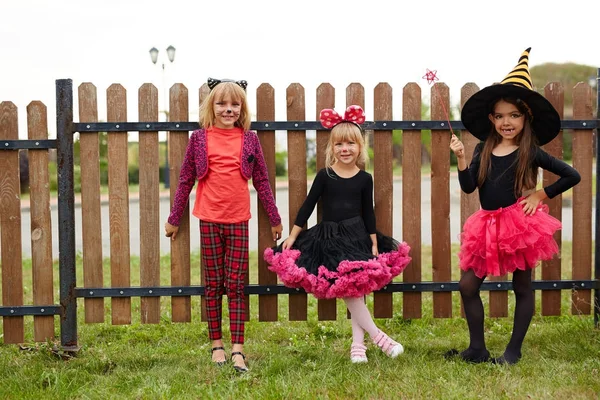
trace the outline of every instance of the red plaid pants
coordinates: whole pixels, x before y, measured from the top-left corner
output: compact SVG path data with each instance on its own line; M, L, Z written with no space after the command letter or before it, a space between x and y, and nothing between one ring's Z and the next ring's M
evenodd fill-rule
M245 279L248 269L248 250L249 246L248 231L248 221L230 224L213 223L200 220L201 254L204 266L203 271L204 275L206 308L210 340L217 340L222 338L221 322L222 318L222 297L225 293L228 298L231 338L234 344L244 344L245 303L244 292Z

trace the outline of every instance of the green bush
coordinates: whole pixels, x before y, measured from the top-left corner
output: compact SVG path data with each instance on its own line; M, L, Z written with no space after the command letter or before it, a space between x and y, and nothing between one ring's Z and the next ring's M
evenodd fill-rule
M275 175L278 176L285 176L287 173L287 152L285 151L275 152Z

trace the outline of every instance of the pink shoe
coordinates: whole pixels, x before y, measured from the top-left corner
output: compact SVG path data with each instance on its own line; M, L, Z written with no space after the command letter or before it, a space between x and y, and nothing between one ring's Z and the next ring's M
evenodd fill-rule
M365 344L359 343L352 343L351 347L350 358L352 363L364 363L368 362L368 360L366 356L366 346L363 345Z
M376 336L373 341L388 357L394 358L403 353L404 350L402 344L398 343L393 340L386 334L380 330Z

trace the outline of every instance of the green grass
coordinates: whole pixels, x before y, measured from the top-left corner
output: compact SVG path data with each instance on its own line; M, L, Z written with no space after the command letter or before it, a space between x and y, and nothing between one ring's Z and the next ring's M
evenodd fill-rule
M257 322L258 298L251 298L251 321L247 323L245 348L252 372L238 376L229 364L219 369L212 365L206 324L199 321L199 298L192 298L193 323L171 323L169 298L161 298L162 320L157 326L140 324L140 298L132 298L132 326L110 326L110 300L105 300L106 316L104 324L85 324L83 320L83 300L79 300L79 344L83 347L75 358L64 360L52 351L54 343L31 344L26 351L14 345L0 345L0 398L78 399L135 398L145 399L198 398L295 399L365 399L433 398L453 399L472 398L597 399L600 392L600 330L594 329L592 316L570 316L570 291L563 291L560 317L539 317L541 296L536 294L537 310L523 348L524 358L516 366L476 365L442 359L442 353L452 347L462 348L468 345L468 331L463 318L433 319L431 293L424 293L423 319L403 320L401 294L394 295L394 318L375 320L378 325L404 344L406 352L396 360L389 359L371 345L368 350L369 364L355 366L348 361L351 330L342 302L338 300L338 320L318 322L316 301L309 296L308 322L291 322L287 320L287 296L279 295L279 322ZM512 320L486 318L485 325L488 346L493 355L500 355L509 340ZM563 243L563 278L570 277L571 252L570 243ZM423 280L431 278L431 247L423 248ZM24 269L26 303L31 301L31 262ZM199 256L192 255L192 284L199 284ZM163 255L161 262L163 286L169 283L169 258ZM139 258L132 258L132 285L139 285ZM26 317L27 342L32 340L32 317ZM460 315L458 293L453 293L453 315ZM256 252L252 255L251 282L256 283ZM230 352L228 324L225 317L224 331L226 347ZM109 263L105 262L105 282L109 282ZM509 295L509 308L512 315L515 300ZM82 272L78 271L78 285L82 285ZM454 267L453 280L459 277ZM487 307L487 293L483 297Z

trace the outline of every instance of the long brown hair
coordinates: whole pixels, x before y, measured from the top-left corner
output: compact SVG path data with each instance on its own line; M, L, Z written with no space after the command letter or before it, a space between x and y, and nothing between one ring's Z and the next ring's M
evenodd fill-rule
M518 152L514 189L515 196L520 197L525 190L536 188L538 172L533 163L538 146L535 136L532 131L531 126L532 115L529 107L525 102L520 99L510 98L499 98L493 104L489 113L493 114L496 104L500 101L504 101L513 105L522 113L525 115L523 130L516 138L519 154ZM478 173L478 186L482 186L488 174L491 170L491 157L493 149L502 141L502 137L496 130L493 125L491 131L484 143L480 156L480 165Z

